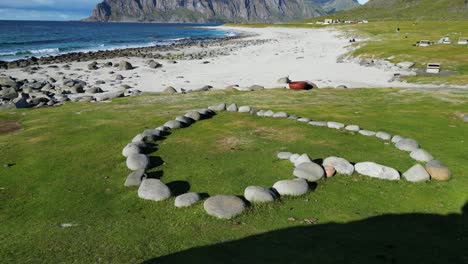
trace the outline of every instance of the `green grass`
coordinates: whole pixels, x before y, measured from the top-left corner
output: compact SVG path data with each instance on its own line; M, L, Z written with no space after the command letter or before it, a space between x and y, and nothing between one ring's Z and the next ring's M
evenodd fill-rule
M140 97L116 99L111 104L67 103L64 107L0 111L0 121L17 121L23 128L16 132L0 135L0 163L16 164L9 168L0 167L0 259L5 263L136 263L172 254L176 258L162 259L164 263L196 263L219 262L245 263L249 260L264 263L261 253L278 257L269 262L290 262L300 252L301 258L312 257L319 263L339 262L338 256L353 256L353 247L339 247L335 239L347 234L363 235L378 234L376 240L366 240L368 252L360 254L358 263L375 263L373 247L385 245L384 238L395 236L396 218L384 222L367 219L392 214L460 214L461 207L467 202L468 179L466 157L468 126L455 114L468 112L468 93L464 91L443 91L431 92L385 89L330 90L326 89L303 93L281 90L246 93L233 93L221 91L183 95L148 95ZM121 150L132 137L146 128L154 128L190 109L205 107L220 102L231 102L293 113L321 120L333 120L415 138L426 149L452 169L452 181L412 184L404 181L390 182L358 176L339 176L321 181L315 191L300 198L285 198L267 205L254 205L234 220L219 220L205 214L202 203L186 209L177 209L173 206L174 198L161 202L143 201L137 197L137 189L124 189L123 184L128 173ZM165 164L150 171L161 175L165 183L185 181L190 183L190 191L223 194L241 195L248 185L271 186L276 180L292 178L292 164L276 159L276 151L308 152L313 158L322 158L332 155L342 156L353 162L372 160L404 171L415 163L406 154L379 140L345 132L314 127L287 120L276 120L235 113L223 113L211 119L199 122L192 127L174 132L167 140L159 142L158 151L151 155L163 159ZM456 228L459 222L435 226L416 217L410 221L402 221L401 225L415 228L426 226L438 234L455 234L463 243L466 233ZM429 247L420 233L404 232L419 237L418 249L425 252L412 257L434 257L433 247ZM321 241L334 245L339 252L320 251L317 247ZM395 251L408 257L406 244L416 241L403 239ZM315 229L307 229L299 220L317 218ZM250 247L228 244L220 249L214 245L239 239ZM455 250L460 247L455 241L436 240ZM60 223L75 223L75 227L61 228ZM179 252L190 249L203 251L184 254ZM446 258L443 253L434 259ZM287 221L292 216L299 221ZM257 248L259 253L249 252Z

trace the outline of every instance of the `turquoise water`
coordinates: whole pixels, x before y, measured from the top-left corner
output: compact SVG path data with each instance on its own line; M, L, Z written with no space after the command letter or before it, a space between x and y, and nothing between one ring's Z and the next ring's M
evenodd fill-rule
M88 22L26 21L0 21L0 60L6 61L34 56L39 57L80 51L84 52L88 51L107 50L120 48L139 47L170 44L182 39L201 38L214 38L235 35L232 31L199 27L203 26L215 26L211 24L167 24L145 23L110 23Z

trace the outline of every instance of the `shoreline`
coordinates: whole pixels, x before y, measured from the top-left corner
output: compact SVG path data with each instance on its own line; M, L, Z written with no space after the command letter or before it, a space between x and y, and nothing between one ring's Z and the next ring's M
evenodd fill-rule
M394 79L395 72L406 76L414 71L401 69L394 65L385 64L380 68L375 65L363 65L355 58L343 59L353 48L340 31L327 29L275 28L249 28L220 26L219 29L234 30L240 34L236 36L219 38L200 38L167 46L133 48L84 53L73 53L57 56L40 58L34 61L34 65L22 65L22 61L16 61L18 67L11 69L0 69L0 76L13 76L21 85L53 88L46 93L49 98L60 91L59 100L79 100L91 101L112 94L111 99L117 94L126 96L139 94L143 92L190 92L229 88L245 91L267 88L286 88L288 83L278 81L288 78L292 81L306 81L314 83L318 88L399 88L422 89L466 89L468 86L448 86L404 83ZM123 68L119 64L128 63L132 66Z

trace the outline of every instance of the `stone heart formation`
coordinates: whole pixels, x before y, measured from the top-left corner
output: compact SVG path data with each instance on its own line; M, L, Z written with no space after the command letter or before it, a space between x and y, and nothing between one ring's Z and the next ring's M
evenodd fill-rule
M281 118L293 120L314 126L327 127L331 129L344 130L357 133L363 136L374 136L380 139L394 143L396 148L410 153L410 157L419 162L426 162L425 167L418 163L406 171L403 176L407 181L414 182L430 181L430 179L444 181L452 177L449 169L436 160L413 139L407 138L397 135L392 137L389 133L364 130L356 125L347 125L337 122L314 121L308 118L295 115L290 115L284 112L274 112L270 110L260 110L247 106L227 105L223 103L205 109L188 111L184 116L179 116L155 129L148 129L137 135L123 150L122 154L127 158L126 163L127 167L133 171L126 179L125 187L139 186L138 196L143 199L155 201L161 201L171 197L171 190L159 179L148 178L145 173L150 165L150 159L144 153L149 143L162 140L174 130L188 127L194 123L215 116L217 112L226 111L231 112L248 113L262 117ZM350 175L356 172L362 175L387 180L400 180L400 173L392 168L372 162L360 162L353 165L345 159L338 157L326 157L321 164L314 163L307 154L295 154L288 152L279 152L277 157L282 160L290 160L294 165L293 175L298 178L278 181L270 188L258 186L248 186L244 192L244 198L251 203L261 203L272 202L280 196L301 196L310 191L309 183L320 181L323 177L331 177L336 173L344 175ZM229 219L240 214L246 209L247 205L245 201L237 196L223 195L216 195L205 200L204 209L210 215L220 218ZM198 193L186 193L175 197L175 207L187 207L199 202L202 198Z

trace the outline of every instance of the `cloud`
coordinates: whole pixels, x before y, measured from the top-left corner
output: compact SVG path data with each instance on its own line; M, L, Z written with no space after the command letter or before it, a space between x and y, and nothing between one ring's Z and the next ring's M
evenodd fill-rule
M0 0L0 19L11 20L75 20L87 17L91 12L94 6L102 0Z

